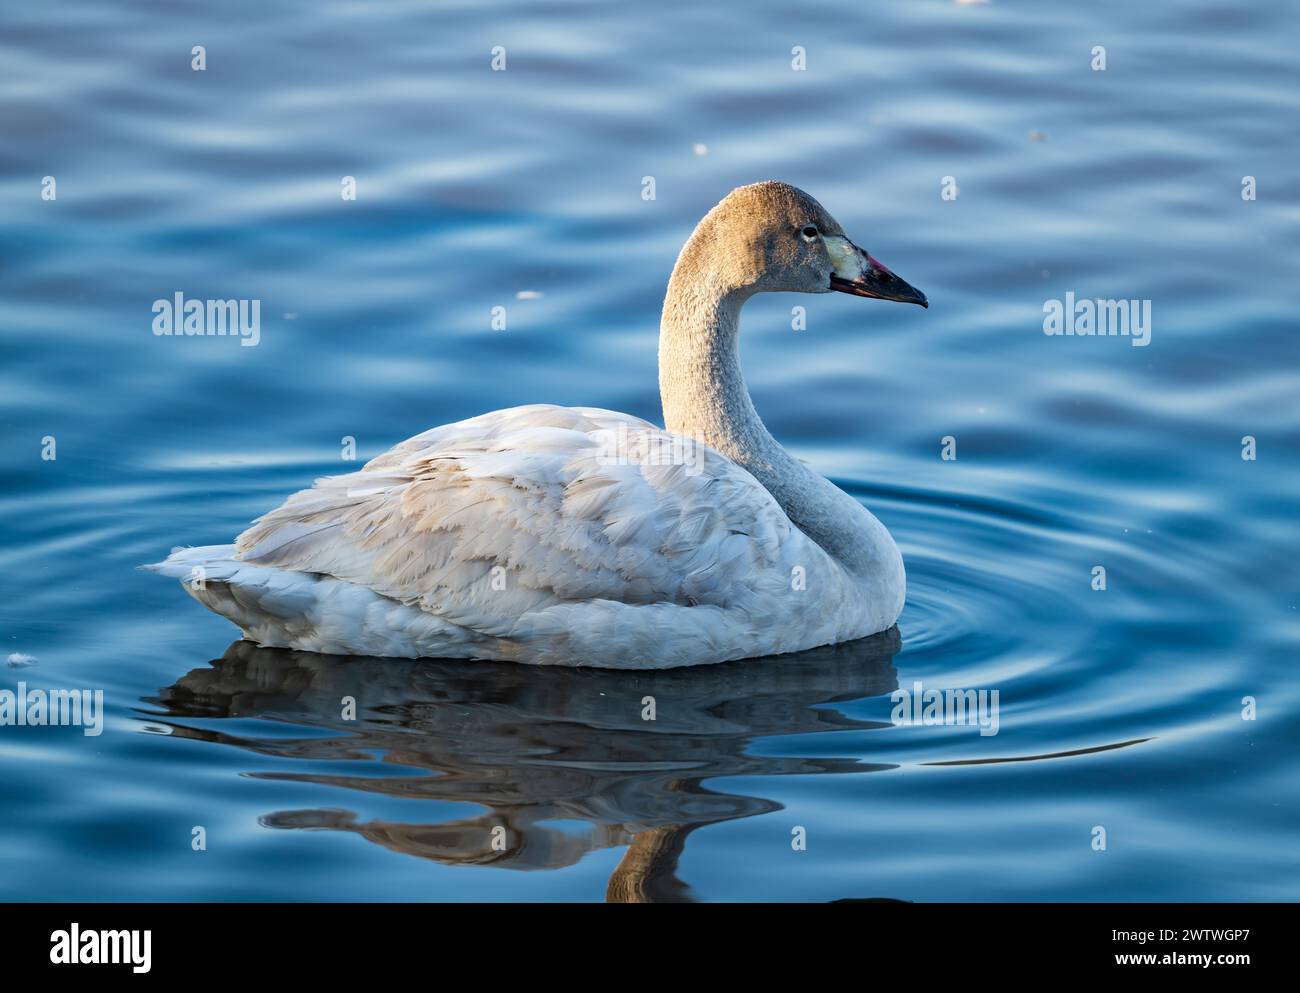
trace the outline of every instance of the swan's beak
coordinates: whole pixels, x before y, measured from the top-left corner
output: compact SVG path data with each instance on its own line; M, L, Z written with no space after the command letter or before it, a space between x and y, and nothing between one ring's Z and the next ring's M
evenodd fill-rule
M830 289L858 296L917 304L928 309L928 301L924 293L907 283L877 260L845 238L826 236L825 241L836 270L830 279Z

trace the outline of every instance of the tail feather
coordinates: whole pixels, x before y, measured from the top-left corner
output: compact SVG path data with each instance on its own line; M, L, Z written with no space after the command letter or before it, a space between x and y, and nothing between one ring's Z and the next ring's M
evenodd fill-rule
M141 569L180 579L215 579L218 573L228 574L240 564L234 560L236 549L233 544L225 545L199 546L174 549L168 557L161 562L143 565Z
M235 559L235 545L216 545L176 549L166 560L141 568L181 580L184 588L199 602L235 623L246 633L268 618L287 620L304 617L316 601L313 588L316 584L315 577L252 565Z
M176 549L166 560L140 568L181 580L182 587L201 604L238 626L246 639L269 647L291 647L327 653L411 657L448 655L458 657L475 657L480 639L476 633L360 586L319 574L283 569L238 559L234 544Z

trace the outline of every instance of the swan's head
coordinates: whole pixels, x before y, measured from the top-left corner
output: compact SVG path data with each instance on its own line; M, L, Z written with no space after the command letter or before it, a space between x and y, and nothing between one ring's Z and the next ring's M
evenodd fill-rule
M694 247L694 268L708 266L734 288L757 292L787 291L817 293L837 291L860 296L929 306L925 295L899 277L848 238L839 223L814 198L794 187L775 180L739 187L720 202L701 223L687 248Z

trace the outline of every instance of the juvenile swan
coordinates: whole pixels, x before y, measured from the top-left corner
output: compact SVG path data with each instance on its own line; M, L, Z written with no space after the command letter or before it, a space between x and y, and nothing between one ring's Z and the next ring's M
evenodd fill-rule
M735 189L703 218L680 253L670 279L661 320L658 375L666 429L620 412L539 404L497 411L420 433L348 475L323 478L259 519L231 545L184 548L150 569L181 579L188 592L260 645L336 654L494 659L548 665L659 669L792 652L868 636L892 627L904 604L905 578L901 556L885 527L855 500L790 456L765 429L748 395L739 360L739 313L755 292L839 292L927 306L926 297L856 246L816 200L788 184L770 181Z

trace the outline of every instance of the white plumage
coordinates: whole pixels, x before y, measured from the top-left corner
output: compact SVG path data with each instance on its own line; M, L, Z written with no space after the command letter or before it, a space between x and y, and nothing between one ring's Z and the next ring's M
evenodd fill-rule
M632 416L598 409L534 405L498 411L423 432L349 474L321 479L257 521L231 545L182 549L151 569L182 579L190 593L259 644L338 654L502 659L538 664L665 668L789 652L865 636L891 627L903 603L903 564L887 532L863 507L786 456L753 414L730 409L735 385L722 384L716 408L670 432ZM726 306L693 327L691 309L672 308L672 284L662 334L693 365L721 364L723 378L740 376L726 369L728 337L736 332ZM725 266L696 280L738 308L746 294L726 286ZM722 347L719 357L697 361L692 344L702 336ZM822 208L809 198L794 207L801 219ZM747 187L728 198L698 228L693 243L718 212Z
M352 474L323 478L263 517L231 545L181 550L157 569L187 579L199 565L203 582L185 584L197 600L236 622L258 644L343 654L488 658L617 668L668 667L796 650L855 636L861 619L824 606L843 603L854 589L841 568L790 523L784 512L748 472L712 450L699 449L699 463L670 465L636 463L637 456L671 446L671 436L643 420L604 410L537 405L500 411L437 428L409 440ZM791 582L798 566L810 580ZM612 447L626 438L626 452Z

